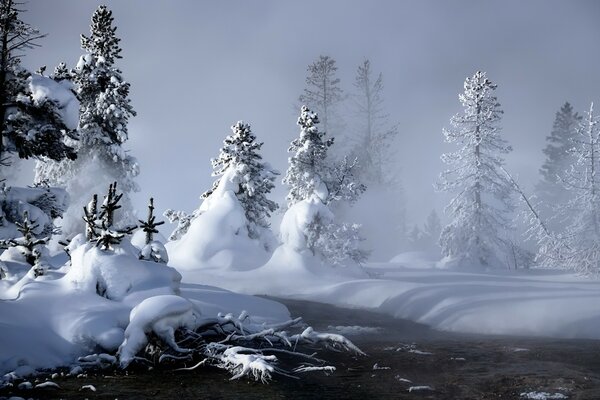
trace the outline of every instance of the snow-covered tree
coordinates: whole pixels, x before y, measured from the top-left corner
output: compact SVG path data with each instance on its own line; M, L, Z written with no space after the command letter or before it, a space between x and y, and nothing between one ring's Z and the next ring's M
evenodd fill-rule
M53 160L74 159L76 155L72 147L65 144L65 139L70 133L70 129L66 126L55 101L34 91L32 74L20 66L20 58L23 51L38 46L37 40L46 36L20 19L18 5L12 0L0 0L0 162L6 165L7 153L16 153L20 158L45 157Z
M37 238L35 232L38 231L39 226L35 221L31 221L28 212L24 211L21 222L16 222L17 230L22 236L2 241L3 247L13 248L17 251L27 264L31 265L35 277L43 275L45 271L46 262L44 259L47 254L47 250L45 246L49 238Z
M340 164L332 165L328 162L327 151L333 143L333 139L325 139L325 132L320 131L318 127L319 121L318 115L305 106L302 106L301 113L297 123L300 127L300 136L292 141L288 151L294 154L289 159L289 165L282 183L289 185L289 191L287 197L289 208L299 203L317 201L326 209L333 202L339 200L353 201L364 192L365 186L356 182L354 175L356 160L350 163L346 157ZM362 239L359 234L359 226L355 224L340 224L333 221L331 212L327 212L322 215L318 214L312 216L303 233L306 238L306 245L314 254L318 253L333 265L341 264L345 261L351 260L360 263L364 261L367 253L358 247Z
M307 67L308 76L306 78L306 86L303 92L299 97L300 103L306 105L316 112L320 117L324 131L331 134L338 130L340 122L336 120L336 112L344 97L343 91L340 86L340 80L337 76L337 70L336 61L329 56L320 55L318 59Z
M157 262L166 264L169 260L167 251L162 243L154 240L154 234L159 233L157 227L165 223L162 221L157 222L154 213L154 202L153 198L150 198L148 206L148 215L146 221L139 220L140 225L139 226L145 234L145 244L141 249L139 258L144 260Z
M168 209L162 215L167 218L170 223L177 223L176 227L170 235L168 239L169 241L173 241L181 239L185 234L188 230L192 221L199 215L199 210L195 210L192 214L188 214L184 211Z
M369 60L364 60L357 70L354 84L355 92L353 96L354 113L357 118L356 126L358 130L354 136L347 139L353 143L352 153L357 155L361 168L361 179L379 185L397 183L397 172L399 167L395 165L394 148L394 143L398 136L399 132L396 125L390 125L388 115L384 110L383 89L383 75L380 73L375 77Z
M62 62L60 63L55 68L53 74L52 73L51 78L57 81L70 80L72 77L71 71L68 69L66 63Z
M542 260L549 264L570 268L587 275L600 275L600 178L598 174L600 167L600 118L594 112L593 103L579 125L576 137L572 140L573 146L570 151L576 161L574 165L567 172L562 180L566 188L573 193L573 197L559 211L563 217L564 221L570 222L564 231L556 235L552 247L542 248L540 252Z
M302 106L300 115L297 124L301 127L300 136L292 141L287 151L293 154L288 160L289 164L283 183L290 186L287 198L289 206L306 199L316 194L324 203L328 202L329 192L325 181L329 173L329 166L327 162L327 151L333 144L333 138L325 139L325 132L319 130L318 125L320 121L318 115L306 106Z
M274 180L279 173L267 163L263 161L260 152L263 142L257 142L249 124L239 121L231 127L233 134L226 137L218 157L212 160L213 171L212 175L220 177L227 171L231 169L235 170L234 178L239 183L234 193L244 209L248 224L248 232L251 239L260 237L261 230L270 227L269 219L272 212L278 208L278 204L266 197L274 187ZM208 198L219 185L221 178L214 182L211 189L202 194L202 198Z
M544 207L545 211L550 211L553 205L565 203L568 200L569 192L565 190L564 186L561 181L565 176L566 171L570 168L574 161L573 156L570 151L574 144L573 140L577 135L577 130L582 118L567 101L556 114L551 133L546 139L547 144L543 151L546 157L545 161L540 170L542 178L536 187L536 191L539 199L548 206Z
M46 181L53 185L66 186L73 203L66 214L63 228L69 236L82 230L79 215L81 207L90 196L113 181L117 181L124 194L120 219L130 224L136 221L129 196L130 192L139 190L134 178L139 172L137 161L124 150L123 146L128 138L128 120L136 114L129 100L130 84L123 80L122 73L115 64L121 57L120 39L116 35L116 28L111 11L105 6L99 6L92 16L90 36L81 35L81 47L86 53L80 59L72 74L80 104L80 115L78 129L79 140L76 145L79 158L74 162L48 163L38 166L36 173L36 181ZM56 72L61 75L62 67Z
M124 237L132 233L138 226L132 225L120 227L115 226L115 212L121 208L120 201L123 197L123 193L117 194L117 182L114 182L109 185L108 191L100 207L100 213L98 213L97 206L97 195L94 194L90 203L84 208L84 217L83 219L87 226L86 231L87 240L94 243L103 250L112 250L114 245L119 245Z
M443 254L447 259L465 265L471 265L484 267L497 266L504 263L506 251L506 238L511 226L508 213L513 209L512 199L513 189L505 174L501 171L504 161L503 157L510 152L511 148L499 134L500 130L499 122L503 113L494 93L497 86L489 80L484 72L479 71L465 80L463 93L458 96L464 109L463 113L455 115L450 122L453 129L443 130L447 143L456 143L459 147L458 151L442 155L442 161L451 168L441 173L438 190L455 193L454 197L446 209L451 221L442 231L440 239Z

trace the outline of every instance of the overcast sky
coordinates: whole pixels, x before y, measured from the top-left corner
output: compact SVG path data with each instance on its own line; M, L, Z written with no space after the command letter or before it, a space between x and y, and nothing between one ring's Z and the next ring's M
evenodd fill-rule
M398 122L402 135L397 153L403 167L402 176L408 196L408 218L419 223L434 206L441 212L446 198L434 192L432 185L443 166L439 161L440 153L453 148L443 144L442 130L453 114L461 110L458 99L465 77L482 68L498 86L497 95L504 110L503 133L514 148L507 165L530 189L537 180L545 137L550 131L556 110L568 99L580 113L600 98L600 2L594 1L348 1L272 1L124 0L100 2L88 0L29 0L23 18L49 36L42 40L42 47L28 52L23 63L33 69L46 64L49 70L63 60L72 68L81 54L78 35L89 32L90 17L99 4L107 4L113 11L123 51L119 66L132 86L132 103L139 114L130 121L130 139L126 146L141 164L141 193L134 198L141 209L150 195L157 197L157 207L193 210L199 203L198 196L212 184L210 157L215 157L230 126L239 119L250 123L257 137L264 142L265 157L284 173L289 142L298 134L297 111L292 108L303 89L307 66L321 54L335 58L344 89L351 90L356 68L365 57L370 59L374 70L384 75L386 107L392 122Z

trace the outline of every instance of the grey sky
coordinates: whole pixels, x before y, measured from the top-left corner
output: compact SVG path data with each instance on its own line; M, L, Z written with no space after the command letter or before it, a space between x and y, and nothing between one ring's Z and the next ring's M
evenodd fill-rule
M505 112L503 133L515 149L508 159L508 168L531 188L543 159L541 150L557 109L568 99L580 113L594 100L600 100L600 2L590 1L312 1L184 1L126 0L100 2L87 0L30 0L23 18L47 34L41 48L30 51L23 62L33 69L45 63L50 71L60 60L72 67L80 56L79 33L88 33L90 16L98 5L105 3L113 10L125 57L119 63L125 79L132 84L132 102L139 115L131 120L128 147L141 163L139 208L151 194L157 198L157 207L191 210L198 205L198 197L212 182L209 158L216 156L221 143L233 122L242 119L250 123L259 139L265 141L265 158L284 172L289 141L297 135L295 102L303 88L307 65L322 53L336 58L343 87L350 91L357 65L367 56L375 70L384 73L386 106L392 121L398 121L403 136L396 154L402 159L404 184L409 197L409 219L419 224L432 207L443 208L445 197L434 193L432 184L443 167L439 161L440 153L452 148L443 144L442 129L460 108L457 96L465 77L482 68L498 86L497 94Z

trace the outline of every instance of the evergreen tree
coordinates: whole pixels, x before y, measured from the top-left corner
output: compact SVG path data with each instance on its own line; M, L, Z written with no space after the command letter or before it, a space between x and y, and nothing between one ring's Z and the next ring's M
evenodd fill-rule
M582 118L567 101L556 114L551 133L546 139L547 144L543 151L546 157L545 161L540 170L542 178L537 187L538 197L550 207L545 207L546 211L552 208L552 205L561 204L567 201L569 192L564 190L564 186L561 181L565 176L566 172L574 162L570 151L573 146L573 140L577 135L577 130Z
M80 59L71 75L76 87L77 96L80 102L80 116L78 129L79 139L77 146L79 158L76 162L62 162L40 166L36 172L36 181L46 181L53 185L66 186L72 200L72 204L67 212L63 229L68 236L81 231L82 227L79 215L82 205L92 195L110 182L117 181L123 193L122 207L119 218L128 224L134 224L136 220L129 196L131 192L140 190L134 178L139 172L137 161L124 150L123 146L128 138L128 119L136 114L129 100L130 84L123 80L122 73L114 63L122 57L112 13L106 6L99 6L91 18L90 36L81 35L81 47L86 53ZM63 68L57 70L58 77L63 75Z
M108 192L100 208L100 213L97 212L97 194L94 194L90 203L85 207L83 207L84 213L84 220L86 224L86 236L87 240L94 243L103 250L112 250L114 245L119 245L124 237L132 233L137 228L137 224L123 227L115 227L115 212L122 207L119 203L123 196L123 193L117 194L117 182L113 182L109 186Z
M329 192L325 182L328 174L327 153L329 147L333 145L333 138L325 139L325 132L318 130L319 117L306 106L302 106L300 116L297 123L301 127L300 136L292 141L287 151L294 154L289 159L289 167L283 180L290 188L287 196L288 206L309 198L314 194L318 195L322 202L327 203L329 196Z
M359 130L356 137L350 139L354 143L352 153L358 157L361 168L361 179L378 185L398 183L398 178L393 172L399 168L389 168L394 161L393 152L393 144L399 133L397 126L389 126L388 115L384 112L383 101L383 77L381 73L374 77L369 60L365 60L358 68L354 84L356 92L353 97L355 114L358 118L357 125Z
M300 103L306 105L315 111L320 117L324 131L330 134L337 130L335 126L336 109L344 99L343 91L340 86L340 79L336 77L337 69L335 60L328 56L320 55L318 60L308 66L307 70L306 85L303 94L299 96Z
M66 63L62 62L56 66L52 75L51 78L57 81L70 80L72 77L71 71L68 70Z
M428 239L429 242L433 244L438 242L442 230L441 221L436 211L432 210L428 216L426 221L424 225L424 234Z
M251 130L250 125L239 121L231 127L233 134L226 137L218 157L212 160L213 176L223 176L227 170L235 170L234 178L237 183L236 196L245 211L248 222L248 233L251 238L259 238L261 230L270 227L269 220L271 213L278 208L278 204L266 197L274 187L274 180L279 173L267 163L262 161L262 157L259 153L263 143L257 141ZM222 177L214 182L211 189L202 194L202 198L208 198L220 184Z
M353 202L365 190L365 186L356 182L353 171L358 161L348 162L347 157L340 164L332 166L327 163L327 151L333 143L333 139L325 139L325 133L318 129L319 119L316 113L312 112L308 107L302 105L300 117L297 122L301 129L299 137L293 140L288 150L294 154L289 159L289 166L282 183L290 186L287 198L289 208L300 202L314 199L328 207L333 201L342 200ZM315 254L319 254L332 265L340 265L349 260L359 264L366 260L368 253L358 247L362 241L359 231L360 226L355 224L339 223L327 218L317 215L307 224L305 232L307 247Z
M33 75L20 66L20 57L23 51L38 46L37 41L45 36L19 18L18 4L11 0L0 0L0 116L0 162L5 164L8 159L6 153L16 153L20 158L41 157L47 157L53 160L60 160L65 158L74 159L76 155L73 149L63 141L70 133L58 111L56 103L46 98L41 99L33 96L31 84Z
M541 249L542 253L537 255L546 263L555 266L571 268L578 272L588 275L600 275L600 178L598 174L600 167L600 117L594 114L593 104L580 123L576 138L572 141L573 146L570 152L576 161L572 167L565 175L563 182L568 190L572 191L574 195L564 206L560 208L560 212L570 223L562 233L558 234L551 246Z
M443 229L440 240L443 255L460 263L483 266L497 266L505 260L507 232L511 229L508 213L513 209L512 200L512 185L501 171L504 162L503 156L511 151L511 147L499 135L502 111L494 93L497 86L487 79L486 73L477 71L473 77L465 79L464 92L458 96L464 109L463 114L458 114L451 119L452 130L443 130L447 143L456 143L459 147L458 151L442 155L442 160L451 168L441 174L438 190L457 193L446 209L452 222Z

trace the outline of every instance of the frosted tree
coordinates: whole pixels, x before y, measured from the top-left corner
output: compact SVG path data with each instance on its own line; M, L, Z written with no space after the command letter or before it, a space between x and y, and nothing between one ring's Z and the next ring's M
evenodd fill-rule
M464 109L463 113L455 115L450 121L452 128L444 131L446 142L458 144L459 148L456 152L444 154L441 160L451 168L441 173L438 190L455 193L454 197L445 209L451 221L442 231L440 239L442 254L450 260L463 264L485 267L501 265L506 258L506 237L511 228L508 212L513 211L512 196L512 185L501 170L504 163L503 156L510 152L511 148L504 139L499 136L502 111L494 93L497 86L487 79L486 74L478 71L471 77L465 80L463 93L458 96Z
M307 67L308 76L306 78L306 86L302 95L299 96L300 103L306 105L315 111L320 117L324 131L330 134L334 131L338 130L334 128L336 112L338 107L344 98L343 91L340 86L340 80L337 76L337 67L334 59L328 56L321 55L316 61Z
M288 159L289 165L283 183L290 186L287 198L289 207L298 202L309 198L315 193L323 203L328 203L329 193L326 182L329 172L329 166L327 160L327 152L334 142L333 138L325 139L326 133L319 130L318 125L320 121L318 115L306 106L302 106L300 115L297 124L301 127L300 136L292 141L288 150L293 155Z
M57 81L70 80L72 77L71 71L68 69L66 63L62 62L60 63L55 68L53 74L52 73L51 78Z
M318 127L319 121L318 115L305 106L302 106L300 116L297 123L300 127L300 136L293 140L288 150L292 155L289 159L289 165L282 183L289 185L287 200L290 208L301 202L316 201L325 207L338 200L354 201L365 189L364 185L357 183L353 172L356 165L356 161L349 163L346 157L339 165L329 165L327 154L328 150L333 144L333 139L325 139L325 132L320 131ZM366 259L368 253L361 249L359 245L362 240L359 231L360 226L355 224L337 223L330 217L332 212L328 212L323 215L315 215L306 226L305 234L307 247L315 254L317 253L333 265L339 265L349 260L360 263Z
M396 125L390 125L388 116L385 112L383 104L383 74L374 75L369 60L364 60L357 70L354 84L355 90L353 97L354 113L357 118L357 131L355 136L348 139L353 143L352 153L357 155L362 172L361 179L380 185L397 183L398 178L394 171L398 171L398 166L394 164L395 159L393 148L394 143L398 136L399 132Z
M89 36L81 35L81 47L86 53L80 59L71 75L76 87L77 96L80 102L80 116L78 129L79 139L77 146L79 159L75 162L48 163L38 166L36 173L36 181L46 181L54 185L66 186L72 200L72 204L67 212L63 226L64 234L71 235L83 230L79 215L81 207L90 196L112 181L117 181L123 193L121 216L125 223L133 224L136 220L129 196L131 192L140 190L133 178L140 172L136 160L125 151L123 147L128 138L128 120L136 114L129 100L130 84L123 80L122 73L115 64L122 57L112 13L106 6L99 6L92 16ZM57 72L61 77L64 68L59 68Z
M570 151L574 144L573 140L577 135L577 130L582 118L567 101L556 114L551 133L546 139L547 144L543 151L546 157L545 161L540 170L542 178L536 188L539 199L545 203L544 211L552 211L552 205L565 203L568 200L569 192L565 190L564 186L561 181L565 176L566 172L574 162L573 156Z
M23 51L38 46L37 41L44 37L39 31L22 21L19 16L18 4L11 0L0 0L0 116L0 163L6 164L8 153L17 154L19 158L42 157L47 157L53 160L74 159L76 155L73 149L64 142L65 138L70 134L58 110L55 102L43 96L34 96L32 89L32 74L20 66L20 58Z
M248 222L248 232L250 238L259 238L262 230L270 227L269 220L271 213L278 208L278 204L267 197L274 187L275 177L280 174L263 160L259 152L264 143L257 142L255 136L251 131L250 125L239 120L231 129L233 134L226 137L218 157L212 160L213 176L222 177L228 169L235 171L234 175L229 177L237 182L236 196L243 208ZM220 184L222 178L218 178L211 189L202 194L201 198L208 198Z
M17 231L23 236L20 237L3 241L4 247L14 247L22 256L25 262L32 266L35 277L43 275L46 263L43 259L47 252L44 246L45 246L49 238L36 238L35 231L37 231L39 227L35 222L30 220L29 213L25 211L21 222L16 222Z
M124 193L117 194L117 182L109 184L109 188L100 207L100 213L98 213L97 204L97 194L94 194L90 203L85 207L83 207L84 213L83 219L86 224L86 239L94 243L103 250L112 250L115 245L119 245L124 237L131 234L137 227L137 225L122 226L116 227L115 212L121 208L120 202Z
M564 263L562 267L567 267L587 275L600 275L600 178L598 174L600 167L600 118L594 113L593 103L580 124L570 152L576 160L575 164L568 170L563 180L565 187L573 193L573 198L564 206L560 208L560 213L569 217L564 219L571 222L558 236L558 242L546 252L541 255L555 264Z
M145 234L145 244L141 249L139 259L161 263L168 263L169 260L167 251L162 243L154 240L154 234L159 233L157 227L165 223L162 221L156 221L156 217L154 214L154 202L153 198L150 198L148 206L148 213L146 221L139 220L139 226Z

